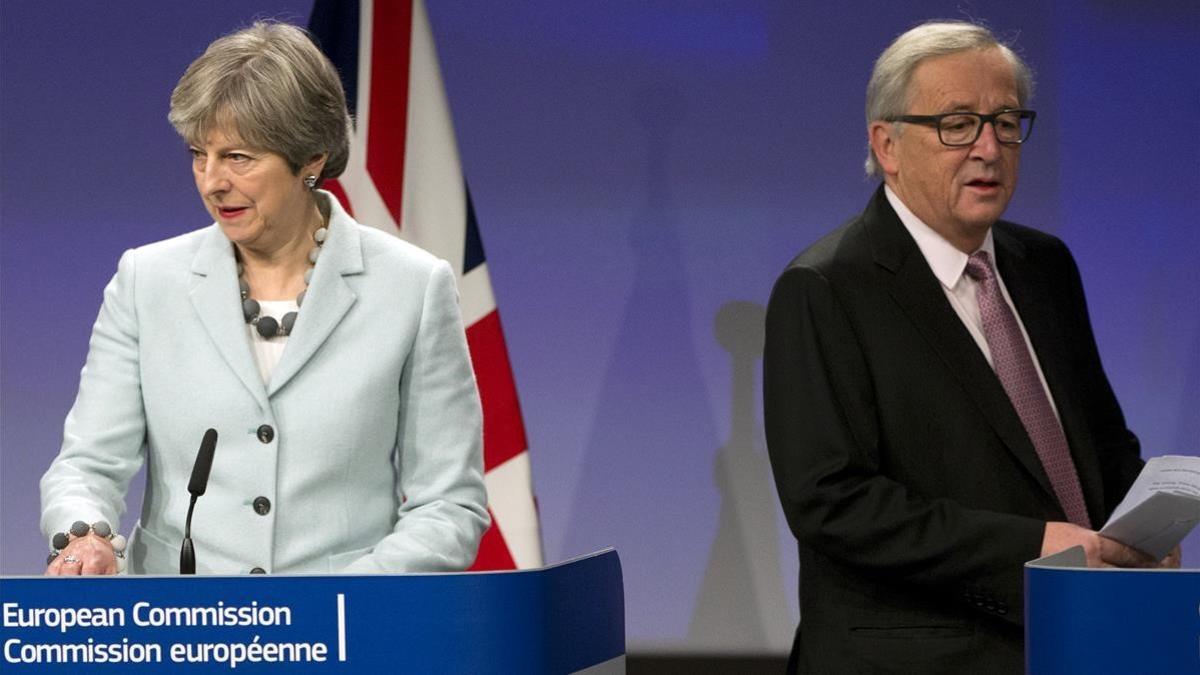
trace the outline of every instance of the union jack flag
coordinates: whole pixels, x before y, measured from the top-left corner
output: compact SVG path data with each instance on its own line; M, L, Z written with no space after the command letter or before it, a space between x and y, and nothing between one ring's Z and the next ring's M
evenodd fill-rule
M355 125L348 167L341 178L324 184L359 221L395 234L448 261L456 272L466 334L483 406L485 479L493 522L483 538L473 570L528 568L543 565L539 528L532 491L528 448L516 390L475 215L464 180L430 26L422 0L316 0L308 28L339 71Z

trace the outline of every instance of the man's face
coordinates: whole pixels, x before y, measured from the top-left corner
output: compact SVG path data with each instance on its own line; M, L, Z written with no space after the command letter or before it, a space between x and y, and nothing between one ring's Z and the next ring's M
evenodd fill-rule
M935 127L916 124L902 124L898 135L890 123L877 122L872 125L872 142L886 143L883 153L875 146L890 186L916 216L963 251L970 253L980 245L987 230L1004 211L1016 188L1020 146L998 143L993 125L985 124L978 139L971 146L951 147L941 144ZM910 104L906 114L927 115L958 111L989 113L1019 106L1013 67L997 49L969 51L926 59L917 66L910 84Z

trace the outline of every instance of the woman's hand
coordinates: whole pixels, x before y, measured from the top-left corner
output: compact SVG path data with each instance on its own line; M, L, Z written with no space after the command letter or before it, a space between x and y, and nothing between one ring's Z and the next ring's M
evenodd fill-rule
M73 537L64 549L49 564L45 572L46 576L111 575L116 574L118 570L115 551L110 541L106 538L90 533L83 537Z

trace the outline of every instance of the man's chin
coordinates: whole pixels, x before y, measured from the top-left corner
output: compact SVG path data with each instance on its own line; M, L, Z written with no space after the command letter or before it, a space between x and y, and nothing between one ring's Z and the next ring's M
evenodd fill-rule
M976 193L976 195L964 195L964 198L959 199L959 217L965 221L995 223L1008 207L1008 200L1013 197L1012 192L1004 191L993 191L986 193Z
M969 229L974 230L985 230L993 225L1002 215L1004 211L1004 207L993 204L987 205L980 205L980 208L969 209L959 214L959 219L962 224Z

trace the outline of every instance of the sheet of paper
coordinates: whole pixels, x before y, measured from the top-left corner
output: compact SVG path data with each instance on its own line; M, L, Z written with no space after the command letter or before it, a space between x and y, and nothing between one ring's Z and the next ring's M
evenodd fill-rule
M1075 546L1059 552L1027 562L1027 567L1071 568L1087 568L1087 563L1086 554L1082 546Z
M1200 457L1184 456L1163 456L1150 459L1126 495L1100 533L1161 559L1200 522Z

